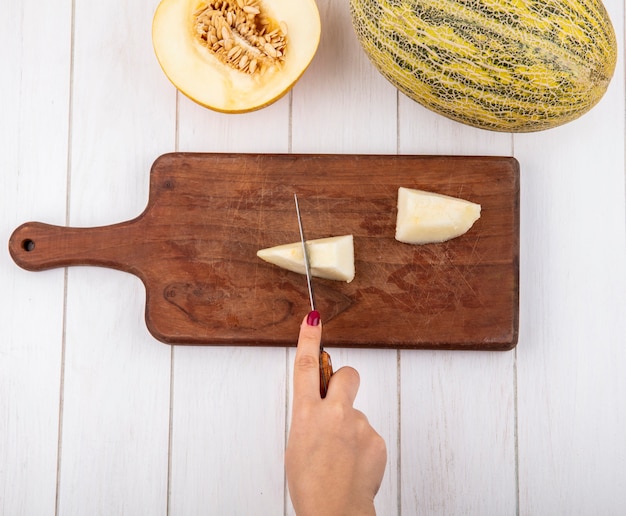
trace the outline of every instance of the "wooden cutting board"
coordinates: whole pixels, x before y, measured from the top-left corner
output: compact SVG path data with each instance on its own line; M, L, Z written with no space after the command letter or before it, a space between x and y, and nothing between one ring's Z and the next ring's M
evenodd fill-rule
M350 284L314 278L316 298L324 325L324 340L327 347L362 347L505 350L516 346L518 333L519 257L519 164L513 157L215 154L172 153L157 158L151 170L149 199L145 211L134 220L97 228L69 228L29 222L16 229L9 241L10 254L19 266L34 271L66 266L87 265L110 267L137 275L146 287L146 324L153 336L166 343L189 344L294 346L300 322L309 309L305 277L268 264L255 257L258 249L300 240L293 196L297 192L307 239L354 234L356 277ZM405 245L394 240L397 194L398 186L422 189L464 198L482 205L482 216L465 235L444 243L419 246Z

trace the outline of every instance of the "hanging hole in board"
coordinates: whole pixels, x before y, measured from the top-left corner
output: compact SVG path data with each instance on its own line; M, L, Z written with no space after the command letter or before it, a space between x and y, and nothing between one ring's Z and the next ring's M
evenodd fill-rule
M35 242L34 241L30 239L27 239L22 242L22 247L26 252L30 252L34 250L35 246Z

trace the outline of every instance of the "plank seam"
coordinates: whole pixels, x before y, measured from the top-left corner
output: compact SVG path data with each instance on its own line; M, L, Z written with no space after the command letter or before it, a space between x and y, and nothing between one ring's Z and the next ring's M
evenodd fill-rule
M402 455L401 451L402 441L402 434L401 430L402 426L401 421L402 412L401 385L401 351L399 348L396 353L397 363L397 382L396 386L397 390L397 417L398 421L397 432L396 450L397 456L396 476L397 494L397 512L398 516L402 516L402 473L401 469L402 461Z
M288 110L288 123L287 140L288 138L287 145L287 151L290 155L293 151L293 94L293 90L290 90L288 94L289 95Z
M513 394L514 398L513 402L514 416L514 467L515 489L515 506L516 516L520 516L520 488L519 453L519 428L518 405L518 379L517 356L517 346L514 350L513 375Z
M171 513L172 475L172 470L173 456L172 449L173 437L174 393L174 372L175 350L175 346L170 346L170 378L169 393L168 436L167 465L167 476L166 499L166 515L169 516Z
M61 480L63 437L64 397L67 324L67 305L69 281L69 271L67 266L64 270L63 289L63 298L61 340L61 354L59 384L59 414L57 432L57 453L55 499L55 515L60 514L61 492ZM67 140L66 173L65 223L69 226L71 213L71 194L72 162L73 105L75 53L75 0L71 0L70 7L70 55L68 85L68 117Z

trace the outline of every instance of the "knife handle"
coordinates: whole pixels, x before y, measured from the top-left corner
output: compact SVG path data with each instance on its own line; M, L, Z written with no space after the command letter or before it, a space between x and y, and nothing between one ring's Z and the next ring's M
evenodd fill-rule
M327 393L328 386L330 379L333 374L332 364L330 356L326 351L322 350L320 353L320 392L321 398L325 398Z

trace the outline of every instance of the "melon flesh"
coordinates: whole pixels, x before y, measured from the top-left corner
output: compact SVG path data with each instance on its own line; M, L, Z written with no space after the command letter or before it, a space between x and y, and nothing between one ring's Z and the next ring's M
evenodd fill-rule
M307 241L306 245L309 258L311 275L316 277L333 280L351 282L355 275L353 235L344 235ZM259 250L256 256L268 262L293 272L306 275L302 245L299 241L297 242Z
M311 0L162 0L154 15L152 29L153 46L159 63L165 74L178 90L202 106L224 113L239 113L257 110L274 102L288 92L309 65L317 50L321 32L320 18L316 3ZM259 38L269 36L273 32L278 32L284 36L286 43L279 56L268 54ZM206 12L211 19L205 25L199 23L199 14ZM245 25L236 21L237 16L246 18ZM209 40L209 30L214 30L212 45ZM227 57L231 50L235 53L240 48L239 54Z
M398 191L397 217L395 239L401 242L411 244L422 244L443 242L462 235L470 229L476 220L480 219L481 205L461 199L440 194L400 187Z

